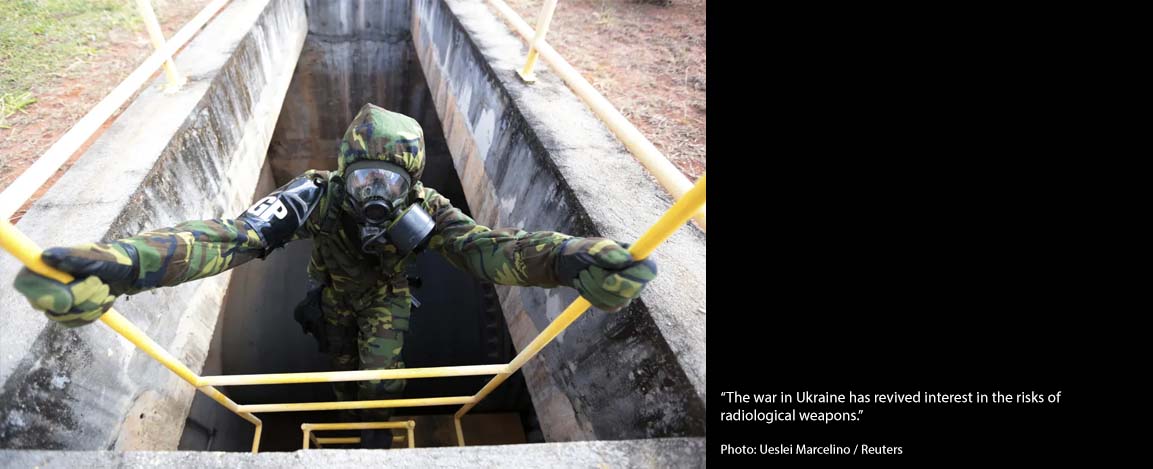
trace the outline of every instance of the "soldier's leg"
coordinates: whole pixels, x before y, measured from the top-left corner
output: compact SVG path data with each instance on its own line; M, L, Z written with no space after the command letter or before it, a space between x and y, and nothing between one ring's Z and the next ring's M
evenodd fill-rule
M328 344L328 351L330 358L331 366L334 371L350 371L359 369L358 329L355 312L349 309L341 308L332 300L330 290L326 290L324 305L325 333ZM338 382L332 384L337 400L342 401L357 400L357 382ZM341 421L356 422L356 413L351 411L341 411Z
M375 332L373 336L367 338L362 335L360 343L360 369L396 369L405 367L401 357L404 342L404 333L389 329L382 329ZM406 380L373 380L358 382L357 398L361 400L374 400L399 398L402 394L406 383ZM377 413L385 421L391 414L391 409L365 409Z
M375 336L362 341L361 356L361 369L395 369L405 367L400 356L404 339L403 333L392 330L380 330ZM362 400L398 399L402 397L405 380L375 380L358 382L358 398ZM363 448L390 448L393 434L393 430L370 430L362 432ZM389 421L394 412L390 407L382 409L361 409L361 421Z
M357 322L360 330L359 345L360 369L398 369L404 367L402 356L404 341L404 332L396 327L397 318L408 318L408 303L405 297L387 299L382 306L369 309L358 313ZM402 396L406 380L374 380L359 382L358 399L365 400L398 399ZM372 443L367 442L363 447L390 447L392 432L385 430L362 436L362 440L373 439ZM387 421L393 415L393 409L364 409L361 418L366 421ZM408 324L398 324L406 329Z

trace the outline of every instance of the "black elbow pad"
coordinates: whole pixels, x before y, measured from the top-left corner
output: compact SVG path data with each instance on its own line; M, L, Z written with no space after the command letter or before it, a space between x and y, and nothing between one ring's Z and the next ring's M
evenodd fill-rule
M244 221L253 229L259 233L266 248L264 254L282 246L292 239L297 230L301 229L314 209L319 205L326 188L326 180L318 175L302 175L292 180L269 195L259 200L237 218Z

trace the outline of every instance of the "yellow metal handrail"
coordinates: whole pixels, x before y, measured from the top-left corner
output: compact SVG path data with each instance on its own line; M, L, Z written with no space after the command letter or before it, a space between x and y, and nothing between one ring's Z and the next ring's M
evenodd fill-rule
M582 296L575 300L509 363L510 371L496 375L475 397L474 402L467 404L454 415L459 447L465 445L460 420L466 413L535 355L589 308L591 304ZM687 222L706 201L706 178L703 174L694 187L679 200L629 248L630 254L636 259L645 259L663 242L675 232L679 227Z
M554 73L564 81L577 96L581 98L606 126L675 199L680 199L690 190L693 184L683 173L614 106L550 45L544 40L555 6L555 1L549 0L543 5L538 22L542 26L536 31L502 0L489 0L489 2L511 27L513 31L529 42L530 48L524 69L518 69L517 73L530 82L536 80L531 67L538 55L548 63ZM702 232L706 230L706 209L702 205L692 217Z
M180 377L195 386L199 378L197 374L169 353L126 318L114 309L110 309L100 317L101 321ZM67 284L74 279L71 275L51 268L41 260L41 249L6 219L0 219L0 245L31 270L39 274ZM252 448L253 453L258 452L262 426L262 421L250 413L239 410L237 404L212 386L198 386L198 390L256 426Z
M509 368L507 364L488 365L448 366L443 367L400 369L288 373L210 376L200 377L196 384L198 386L210 385L219 386L278 384L289 384L378 380L486 375L500 374Z
M258 452L263 422L251 414L263 412L342 410L450 405L464 405L453 417L459 446L465 445L460 418L533 357L592 305L580 296L510 362L504 365L462 366L405 370L375 370L201 377L173 356L125 317L112 308L100 317L101 321L197 389L237 415L255 425L252 453ZM422 378L496 374L476 395L468 396L362 401L238 405L212 385L275 384L338 381L359 381L377 379ZM635 259L646 259L655 248L689 220L706 202L706 179L703 174L694 187L681 198L628 249ZM41 260L41 249L7 220L0 219L0 247L12 254L32 271L64 283L72 282L73 277L50 267ZM350 425L346 424L310 424L315 425Z

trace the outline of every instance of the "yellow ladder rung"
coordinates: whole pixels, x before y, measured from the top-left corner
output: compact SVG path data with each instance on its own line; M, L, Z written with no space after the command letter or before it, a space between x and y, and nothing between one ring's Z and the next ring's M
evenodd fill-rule
M332 437L328 438L317 438L316 441L317 445L324 444L358 444L362 441L360 437Z

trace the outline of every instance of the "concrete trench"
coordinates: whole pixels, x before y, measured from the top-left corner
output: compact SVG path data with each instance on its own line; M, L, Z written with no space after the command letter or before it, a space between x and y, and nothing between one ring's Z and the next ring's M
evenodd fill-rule
M558 231L576 235L634 240L671 204L668 197L576 97L543 66L538 84L526 86L512 73L526 48L482 2L450 0L336 1L234 0L176 59L191 81L177 94L160 93L157 81L142 93L72 169L16 225L44 246L112 239L190 219L234 217L254 200L308 168L333 169L336 144L353 115L367 101L415 117L426 130L428 163L424 180L485 226ZM603 440L580 448L610 461L625 448L642 455L675 440L691 450L653 456L653 464L696 466L704 462L704 234L691 227L679 231L654 255L662 274L630 309L610 315L592 309L479 407L468 440L475 445ZM0 305L13 324L0 331L0 461L61 466L79 462L48 450L181 450L177 455L248 450L253 428L201 394L100 324L68 330L47 322L10 288L1 290ZM302 296L310 242L299 241L270 256L209 279L134 296L117 304L118 309L184 362L203 375L327 370L327 361L290 316ZM505 363L577 296L575 290L504 287L482 284L430 253L420 256L418 271L425 285L415 293L424 305L414 313L404 358L408 367ZM334 400L329 385L231 386L224 393L244 404ZM299 449L299 422L336 421L334 413L264 413L263 452ZM488 377L409 380L405 397L468 395L481 388ZM433 423L455 407L398 410ZM416 446L436 446L447 439L426 424ZM10 279L19 266L5 255L0 266ZM81 232L59 220L82 220L94 230ZM102 453L72 455L112 464ZM545 453L525 449L526 465ZM456 449L434 455L443 466Z

